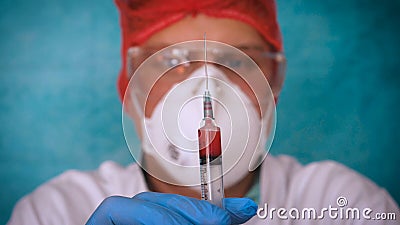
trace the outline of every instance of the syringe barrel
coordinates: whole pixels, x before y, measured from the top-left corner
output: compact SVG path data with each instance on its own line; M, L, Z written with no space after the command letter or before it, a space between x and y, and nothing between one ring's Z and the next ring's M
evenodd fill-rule
M216 126L211 118L205 118L204 125L198 130L199 150L200 165L201 187L201 196L203 200L206 200L224 209L223 200L224 196L223 179L223 175L221 147L221 141L220 128Z

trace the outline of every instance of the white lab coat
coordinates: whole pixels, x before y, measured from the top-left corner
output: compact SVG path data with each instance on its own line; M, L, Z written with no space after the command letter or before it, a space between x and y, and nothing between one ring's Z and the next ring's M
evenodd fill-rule
M262 165L260 176L260 196L259 207L265 208L265 204L268 204L268 209L285 207L288 211L295 207L300 213L302 209L313 207L317 211L330 206L340 208L337 204L337 197L346 197L348 203L346 207L356 207L362 210L367 207L372 209L371 218L376 213L396 213L396 220L388 220L338 219L331 219L326 213L324 219L279 219L275 211L272 220L269 213L264 220L255 215L247 224L399 224L400 219L399 208L385 190L380 188L366 178L342 165L332 161L317 162L302 166L294 158L287 156L274 157L269 155ZM90 172L84 172L72 170L64 173L37 188L34 192L21 199L16 205L9 221L8 225L25 224L84 224L103 199L111 195L133 196L148 189L139 165L133 164L125 168L113 162L108 161L103 163L98 170ZM260 211L262 217L265 211Z

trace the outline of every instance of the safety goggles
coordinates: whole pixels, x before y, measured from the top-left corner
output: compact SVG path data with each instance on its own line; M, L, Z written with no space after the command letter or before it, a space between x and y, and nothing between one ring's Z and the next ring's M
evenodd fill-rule
M127 74L130 80L130 86L143 110L150 93L157 86L158 99L169 90L173 85L182 81L193 71L204 63L204 54L203 41L190 41L169 46L165 48L149 47L132 47L128 50L127 61ZM266 94L261 94L272 90L273 98L276 100L279 95L284 80L286 61L283 53L267 51L261 48L251 47L234 47L220 42L208 41L207 54L207 63L211 63L216 65L230 73L238 74L253 91L260 101Z
M178 67L177 71L184 74L192 71L194 67L190 67L193 63L204 57L204 50L200 48L183 48L183 46L179 46L169 47L164 49L161 47L139 47L135 46L128 49L127 66L127 70L128 78L131 78L139 66L149 57L163 49L162 53L157 55L151 62L151 67L157 69L163 69ZM265 50L261 48L248 46L237 47L237 49L250 57L259 67L266 77L275 96L278 96L282 86L285 76L286 60L284 54L281 52L273 52ZM245 71L249 73L256 68L247 60L245 60L236 53L223 48L209 48L207 51L207 61L212 62L216 62L235 71Z

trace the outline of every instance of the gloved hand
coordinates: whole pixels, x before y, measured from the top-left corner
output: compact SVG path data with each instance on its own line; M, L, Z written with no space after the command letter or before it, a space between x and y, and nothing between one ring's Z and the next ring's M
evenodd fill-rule
M141 224L240 224L245 222L251 218L256 214L257 206L253 201L247 198L224 198L225 210L222 209L206 201L175 194L168 194L152 192L143 192L131 198L116 196L106 198L98 207L86 223L88 225L96 225L100 224L104 225Z

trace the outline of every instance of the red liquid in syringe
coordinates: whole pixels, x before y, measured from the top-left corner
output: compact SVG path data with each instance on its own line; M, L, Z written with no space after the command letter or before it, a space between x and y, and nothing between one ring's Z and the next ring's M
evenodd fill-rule
M212 111L211 100L208 91L204 96L204 116L201 127L198 130L199 151L201 184L201 198L210 202L224 209L223 200L224 196L223 179L222 158L221 135L220 128L215 124Z
M221 154L221 143L220 128L214 125L212 121L205 121L205 125L199 129L198 130L199 150L200 164L204 164L208 161L210 162L222 155Z

